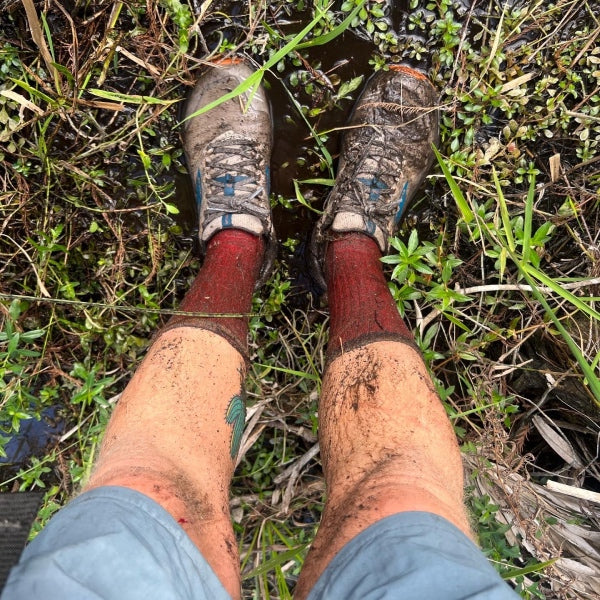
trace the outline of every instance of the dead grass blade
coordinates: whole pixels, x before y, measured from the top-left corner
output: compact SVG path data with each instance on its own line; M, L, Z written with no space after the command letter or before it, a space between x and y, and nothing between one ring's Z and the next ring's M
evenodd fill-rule
M553 599L577 598L588 600L596 599L600 594L600 522L597 505L593 501L578 498L532 482L521 475L516 468L508 464L500 457L496 457L496 462L489 462L483 456L465 455L462 459L474 485L474 494L478 496L488 496L493 504L498 505L497 519L510 527L505 534L509 544L519 545L540 562L558 558L554 564L545 570L545 580L553 590Z
M22 0L26 13L31 32L32 38L37 46L49 72L53 74L57 91L60 91L60 80L59 75L45 40L38 16L34 5L33 0Z

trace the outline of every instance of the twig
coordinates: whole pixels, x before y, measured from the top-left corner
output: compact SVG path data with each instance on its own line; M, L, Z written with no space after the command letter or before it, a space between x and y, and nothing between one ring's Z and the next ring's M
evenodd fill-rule
M196 312L166 309L143 308L131 306L119 306L96 302L88 302L48 297L44 298L36 296L13 294L8 294L0 292L0 299L15 300L13 299L35 302L70 305L84 309L93 307L113 310L126 313L155 314L169 316L175 315L193 317L226 317L230 318L235 317L246 317L263 316L275 314L274 312L266 313L216 313Z
M6 234L2 234L1 237L5 237L15 244L21 251L25 256L31 267L34 273L39 288L42 295L49 299L50 295L46 288L44 283L41 278L32 259L26 250L17 242L13 238ZM45 300L40 297L39 300Z
M303 455L299 459L295 461L284 471L274 478L274 482L278 485L282 483L287 478L289 478L285 489L281 503L281 509L283 513L287 513L293 497L294 486L304 466L318 454L320 449L319 443L317 442Z
M456 291L465 295L473 293L500 291L533 291L532 286L525 284L491 284L489 285L483 285L466 288L456 288ZM578 289L584 287L600 284L600 278L591 278L585 280L569 283L561 284L562 288L567 290ZM537 290L544 293L552 293L554 290L548 287L536 287Z
M489 285L482 285L465 288L456 287L455 291L464 295L468 295L478 293L482 293L502 291L522 291L529 292L533 291L532 286L525 284L491 284ZM568 290L577 289L600 284L600 278L592 278L581 281L562 284L562 288ZM443 312L438 309L433 309L417 326L422 333L426 327ZM554 289L542 286L535 289L545 294L553 293Z
M161 71L153 65L139 58L122 46L118 45L116 48L116 52L123 55L139 66L146 69L152 76L157 77L161 76Z
M456 51L455 52L456 57L454 62L452 71L450 77L448 78L448 82L452 82L456 73L458 66L459 61L461 58L467 34L472 17L474 9L477 3L477 0L472 0L470 8L467 17L462 27L462 32L460 42Z
M550 490L573 497L597 503L600 503L600 493L595 492L585 489L571 486L550 480L546 481L546 487Z
M315 443L313 447L311 448L297 460L295 461L281 473L274 478L274 482L278 485L293 475L297 476L297 475L303 467L319 453L320 448L319 443Z
M577 65L579 61L588 51L600 33L600 27L597 27L595 31L589 36L589 40L587 42L577 55L572 61L568 69L573 69L574 65Z
M270 402L269 400L264 400L254 405L247 410L245 429L240 445L240 449L236 458L236 469L239 465L245 455L259 438L266 426L265 424L257 425L266 407Z
M22 0L26 13L27 18L29 25L32 38L37 46L49 72L53 75L58 93L60 90L60 79L44 37L38 16L34 4L32 0Z
M58 443L63 443L68 439L75 433L88 421L93 417L93 413L87 416L76 425L66 432L59 438ZM109 405L115 404L120 398L122 394L120 393L112 397L107 401Z

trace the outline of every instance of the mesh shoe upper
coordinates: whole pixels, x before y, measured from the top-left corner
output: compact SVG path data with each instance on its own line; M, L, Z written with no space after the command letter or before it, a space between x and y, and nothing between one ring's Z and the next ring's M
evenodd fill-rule
M229 100L202 114L185 121L183 133L185 154L194 185L199 218L199 236L202 247L217 231L227 228L237 228L267 238L267 258L261 278L262 282L270 269L274 252L275 241L269 197L269 164L272 146L272 122L269 104L262 86L251 97L249 91ZM231 92L254 72L242 59L225 64L215 65L200 77L186 104L185 111L186 118L203 107Z
M324 244L332 233L353 231L367 234L377 241L382 253L388 250L388 239L395 231L410 202L430 169L434 156L431 146L438 143L439 131L436 90L424 75L404 67L398 67L376 74L369 80L355 107L343 139L336 183L326 203L323 214L316 226L313 236L313 251L319 261L322 257Z

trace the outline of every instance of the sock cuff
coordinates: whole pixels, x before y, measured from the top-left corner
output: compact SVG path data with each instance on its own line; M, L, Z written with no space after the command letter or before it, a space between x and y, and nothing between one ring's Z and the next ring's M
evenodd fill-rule
M411 347L421 354L421 352L412 335L409 338L406 334L381 331L367 333L347 341L342 344L332 344L333 340L330 339L326 354L326 369L330 366L333 361L346 353L370 344L382 341L400 342Z
M157 333L152 341L153 343L164 333L171 330L182 327L187 327L201 329L209 331L223 338L240 354L244 361L247 371L250 365L247 340L243 343L238 336L228 328L222 324L216 323L211 319L201 317L185 316L176 315Z

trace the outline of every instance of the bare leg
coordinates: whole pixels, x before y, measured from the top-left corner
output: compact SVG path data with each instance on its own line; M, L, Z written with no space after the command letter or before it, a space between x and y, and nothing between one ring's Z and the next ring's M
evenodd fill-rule
M86 489L107 485L124 486L146 494L168 511L190 536L233 598L240 598L239 556L230 520L228 494L245 413L242 387L246 370L243 352L246 345L247 324L244 318L212 318L178 317L161 333L126 389L109 423L96 468ZM183 303L183 309L196 312L241 313L249 311L253 287L262 261L263 241L245 232L227 231L218 234L211 240L203 268Z
M459 450L454 433L420 356L413 346L386 286L379 262L380 253L373 241L363 236L352 234L329 245L326 267L332 322L330 349L332 359L327 369L319 409L321 454L328 492L326 505L318 534L306 560L296 591L296 598L305 598L325 568L343 545L369 526L387 516L404 511L428 511L446 518L469 535L469 527L463 506L463 476Z
M239 564L237 546L230 521L228 497L229 485L233 470L233 461L230 453L231 431L225 420L228 407L240 395L245 369L242 357L221 337L205 330L183 327L165 332L157 340L125 391L107 429L99 460L87 488L109 485L124 486L146 494L166 509L185 530L211 566L229 593L236 599L240 593Z
M146 494L168 511L190 536L233 599L240 597L239 557L229 514L228 492L245 420L243 385L246 372L248 322L242 315L250 312L253 290L269 269L275 244L268 190L268 168L271 151L272 124L267 99L263 88L229 100L208 113L192 116L199 110L233 90L254 71L239 58L223 61L204 72L186 103L187 119L183 128L184 148L196 195L200 243L207 250L202 268L180 307L183 311L203 314L175 316L158 337L124 393L108 427L96 468L87 489L107 485L123 486Z
M328 367L319 408L321 453L328 492L327 502L317 537L306 560L296 592L296 598L304 598L330 561L345 544L370 525L387 516L403 511L428 511L446 518L469 535L469 527L463 505L461 460L453 431L420 357L413 348L401 342L376 342L340 356Z

